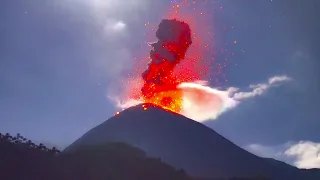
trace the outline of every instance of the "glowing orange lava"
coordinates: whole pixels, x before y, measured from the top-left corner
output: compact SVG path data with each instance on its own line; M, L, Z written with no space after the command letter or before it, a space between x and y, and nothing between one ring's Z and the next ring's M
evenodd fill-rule
M148 97L140 91L141 87L144 87L146 83L144 79L137 80L140 75L144 70L145 64L151 59L148 57L143 59L142 61L135 64L135 72L128 84L134 84L128 93L129 97L132 99L142 100L146 103L151 103L160 106L165 109L178 113L183 109L183 92L177 88L177 85L184 82L192 82L205 79L209 75L208 72L210 71L213 59L212 58L214 53L211 45L213 41L213 34L208 25L207 20L206 13L198 10L196 7L196 1L191 1L185 0L182 2L173 4L164 17L167 19L176 19L179 21L185 22L190 26L191 32L192 42L187 53L172 70L168 71L165 82L168 82L167 85L160 86L156 84L149 84L146 91L151 92L152 96ZM151 26L150 22L143 24L149 29L152 34L155 34L155 29L157 28ZM163 46L172 51L176 51L177 46L170 44L164 44ZM205 53L209 58L205 57Z
M154 94L156 95L150 98L145 98L144 101L146 103L151 103L159 106L163 108L177 113L181 111L182 107L182 95L183 95L181 91L177 89L173 90L164 91Z

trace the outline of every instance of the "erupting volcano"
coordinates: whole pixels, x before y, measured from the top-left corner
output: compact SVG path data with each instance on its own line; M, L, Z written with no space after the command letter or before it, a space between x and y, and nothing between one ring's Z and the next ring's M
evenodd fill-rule
M174 19L170 20L164 18L159 25L156 34L158 41L154 43L150 44L153 48L150 53L150 57L151 61L146 71L142 73L143 82L143 86L141 90L145 102L152 103L175 112L180 112L182 107L182 92L177 89L177 85L183 81L173 74L173 70L178 63L185 58L185 55L189 47L192 43L191 36L191 31L189 25L185 22Z
M152 39L157 38L156 42L150 43L151 51L143 52L142 57L135 57L133 63L133 71L129 73L127 79L122 79L121 88L108 95L111 100L115 101L117 108L126 109L139 104L151 104L187 117L196 121L203 121L211 119L216 119L220 114L233 107L238 103L230 97L231 91L218 89L208 85L210 84L220 88L220 80L223 80L222 74L222 69L226 67L225 59L221 59L217 63L214 58L215 52L219 49L214 50L213 46L214 42L214 34L208 22L211 13L198 12L197 6L207 5L205 4L185 1L172 6L159 24L145 23L147 30L147 36L145 41L150 42ZM142 109L147 110L148 106L142 105ZM121 114L118 111L115 115Z

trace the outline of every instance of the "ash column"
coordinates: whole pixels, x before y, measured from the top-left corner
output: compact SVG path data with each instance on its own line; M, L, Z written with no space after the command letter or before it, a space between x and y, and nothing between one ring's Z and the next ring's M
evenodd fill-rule
M153 48L150 53L151 62L150 62L147 70L141 74L144 81L144 85L141 90L144 97L149 98L154 96L158 92L164 91L171 88L176 87L177 83L172 73L174 68L185 56L187 50L192 43L191 36L191 31L189 26L187 23L173 19L171 20L165 19L161 21L158 27L156 34L158 41L152 44L150 44Z

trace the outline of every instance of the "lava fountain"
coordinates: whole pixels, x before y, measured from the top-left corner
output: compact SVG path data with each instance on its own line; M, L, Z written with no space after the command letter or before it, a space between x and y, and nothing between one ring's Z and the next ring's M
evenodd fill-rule
M182 61L185 57L185 55L189 47L192 43L191 36L191 31L189 25L185 22L174 19L164 19L160 23L156 32L157 42L149 44L153 49L150 52L150 57L151 61L148 66L147 70L142 73L143 85L141 91L143 96L144 102L151 103L157 105L175 112L180 112L182 108L182 92L177 87L177 85L184 81L174 74L173 71L176 65Z

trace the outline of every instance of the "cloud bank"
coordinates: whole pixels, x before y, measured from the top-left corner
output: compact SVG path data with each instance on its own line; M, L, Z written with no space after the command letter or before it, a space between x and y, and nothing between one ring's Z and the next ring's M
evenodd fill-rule
M226 112L229 110L234 108L242 102L248 99L258 96L262 95L267 92L268 89L275 87L281 84L290 80L290 77L284 76L276 76L269 78L267 82L259 84L253 84L249 86L249 91L241 91L239 88L231 87L224 90L219 89L208 86L207 82L204 81L192 83L184 83L180 84L177 88L182 91L183 95L183 101L181 114L187 117L196 121L201 122L217 119L221 114ZM124 99L120 97L112 96L108 97L115 102L117 107L123 109L136 105L144 102L139 99Z
M301 141L296 144L292 145L290 148L285 151L285 155L291 157L295 158L294 165L300 168L304 168L308 169L313 168L320 168L320 143L317 143L309 141Z
M309 141L302 141L294 143L290 142L289 142L285 144L276 146L266 146L258 144L251 144L247 146L243 147L250 152L259 156L264 157L272 158L286 162L295 166L299 168L309 169L314 168L320 168L320 143L313 142Z

